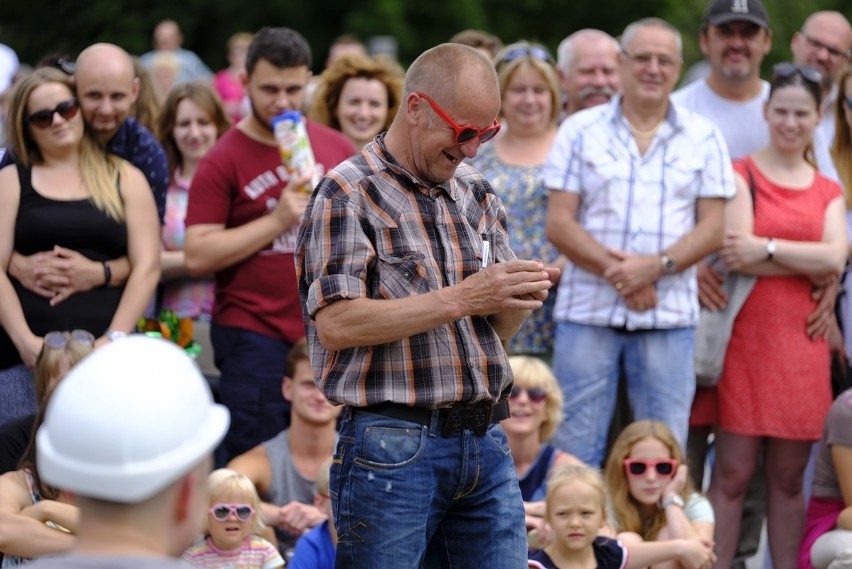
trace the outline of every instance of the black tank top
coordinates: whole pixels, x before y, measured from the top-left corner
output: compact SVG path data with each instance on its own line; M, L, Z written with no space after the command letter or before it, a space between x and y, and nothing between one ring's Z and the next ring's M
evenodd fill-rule
M93 260L104 261L127 255L127 230L125 222L118 222L100 210L89 200L57 200L44 197L32 186L32 170L16 164L20 183L20 199L14 234L14 249L25 256L53 249L54 245L74 250ZM97 337L101 335L110 323L123 293L123 287L98 288L74 295L52 308L48 300L26 289L15 279L10 276L31 332L41 336L52 330L71 330L77 328L88 330ZM18 352L4 330L0 330L0 370L21 362Z

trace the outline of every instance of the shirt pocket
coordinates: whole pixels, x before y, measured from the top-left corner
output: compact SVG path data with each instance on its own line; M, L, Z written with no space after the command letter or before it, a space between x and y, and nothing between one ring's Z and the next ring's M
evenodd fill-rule
M592 192L602 197L607 195L611 196L627 190L631 176L631 161L627 158L619 158L607 152L586 157L585 164L585 170L583 174L582 191L587 192Z
M702 175L704 167L704 163L701 159L688 156L676 158L672 163L666 165L664 181L666 188L668 194L684 198L695 198L699 196L702 180Z
M379 293L382 298L390 299L407 297L425 293L429 291L429 283L425 269L425 254L413 251L380 256L379 283Z

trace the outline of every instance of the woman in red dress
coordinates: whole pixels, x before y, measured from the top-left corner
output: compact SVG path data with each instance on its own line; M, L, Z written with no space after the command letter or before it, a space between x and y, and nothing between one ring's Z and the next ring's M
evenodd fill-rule
M767 516L768 542L776 569L795 568L803 520L802 477L812 443L820 438L824 418L831 403L828 344L823 338L811 339L807 334L807 316L814 310L813 287L841 271L846 259L845 211L839 186L818 173L812 158L811 138L820 120L821 76L815 69L784 63L775 66L764 114L770 133L770 144L735 164L737 189L720 255L730 270L759 277L735 322L718 388L717 452L713 480L708 494L719 520L714 531L719 567L730 567L735 551L744 496L754 471L758 453L763 449L768 492ZM751 179L754 190L754 202L748 185Z

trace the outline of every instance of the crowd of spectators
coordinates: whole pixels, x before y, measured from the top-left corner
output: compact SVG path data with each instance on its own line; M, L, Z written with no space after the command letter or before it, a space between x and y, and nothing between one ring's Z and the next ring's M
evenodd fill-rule
M299 32L285 27L236 32L224 42L229 66L215 73L184 44L177 21L164 19L153 31L153 50L136 57L115 44L95 43L73 56L49 54L32 70L0 43L0 259L8 269L0 277L0 548L3 567L104 555L135 553L94 545L101 536L84 522L126 507L129 521L149 507L142 477L131 478L126 497L110 485L128 482L104 466L102 488L82 480L56 456L90 451L56 439L56 423L87 397L115 402L135 392L142 407L157 408L157 394L139 395L142 369L179 374L205 401L210 395L180 357L191 354L220 405L204 404L218 425L186 432L205 439L192 460L155 484L183 507L200 509L192 518L171 519L181 536L139 555L178 558L198 566L295 567L471 567L475 559L494 567L573 568L577 567L742 568L766 526L768 567L822 569L852 563L852 439L847 435L852 405L852 284L845 277L852 224L852 26L839 11L813 12L790 40L790 58L761 78L761 63L772 47L771 16L759 0L709 0L698 35L707 73L684 83L681 32L662 19L645 17L614 33L586 28L568 34L555 53L531 39L507 43L483 30L467 29L421 55L408 69L347 33L331 44L322 74L312 75L314 50ZM695 329L703 312L728 310L730 283L744 275L754 283L736 313L717 384L695 386ZM290 170L273 131L272 120L288 110L301 112L316 167L309 173ZM66 429L138 430L112 409ZM126 393L105 383L106 364L131 377ZM184 349L185 355L131 337L144 330ZM168 423L182 423L175 408L188 391L163 404ZM485 551L467 550L478 534L500 543ZM149 352L173 363L173 371L141 356ZM71 369L75 387L56 388ZM312 175L321 180L312 193L302 190ZM175 387L158 380L163 399Z

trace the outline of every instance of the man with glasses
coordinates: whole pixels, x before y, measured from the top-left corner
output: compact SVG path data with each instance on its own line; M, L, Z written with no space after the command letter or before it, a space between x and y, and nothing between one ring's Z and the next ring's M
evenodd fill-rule
M617 55L620 49L617 41L605 32L594 29L583 29L569 35L560 43L557 53L558 57L557 70L561 88L566 100L563 106L565 114L569 116L580 110L608 102L620 90L620 81L617 68Z
M501 342L512 336L531 310L540 308L559 272L536 261L518 260L509 248L504 207L485 179L464 161L497 133L501 99L494 65L478 50L459 44L442 44L423 53L409 68L405 79L402 105L388 132L366 146L364 151L327 174L312 197L299 232L296 261L311 358L318 385L330 401L345 405L331 481L334 519L338 534L337 567L358 568L436 567L518 568L526 566L526 543L523 502L500 419L506 418L513 375Z
M625 373L629 403L635 418L665 421L684 447L695 382L693 367L694 331L698 313L694 264L721 244L724 201L734 195L733 171L722 135L712 122L669 101L682 67L680 34L672 25L653 17L630 24L625 30L618 65L623 92L609 103L571 115L561 126L543 171L545 185L551 189L547 225L547 236L569 260L557 294L554 369L565 396L565 418L554 438L554 445L597 467L603 461L607 434L614 407L619 372Z
M833 104L837 96L835 81L842 70L848 64L852 47L852 27L844 15L835 11L820 11L812 14L805 20L801 30L795 33L791 41L791 50L794 64L812 66L822 74L824 95L822 107L823 115L818 131L826 148L834 140L835 126ZM821 151L818 143L815 139L817 158L822 169L822 160L830 160L827 151Z

